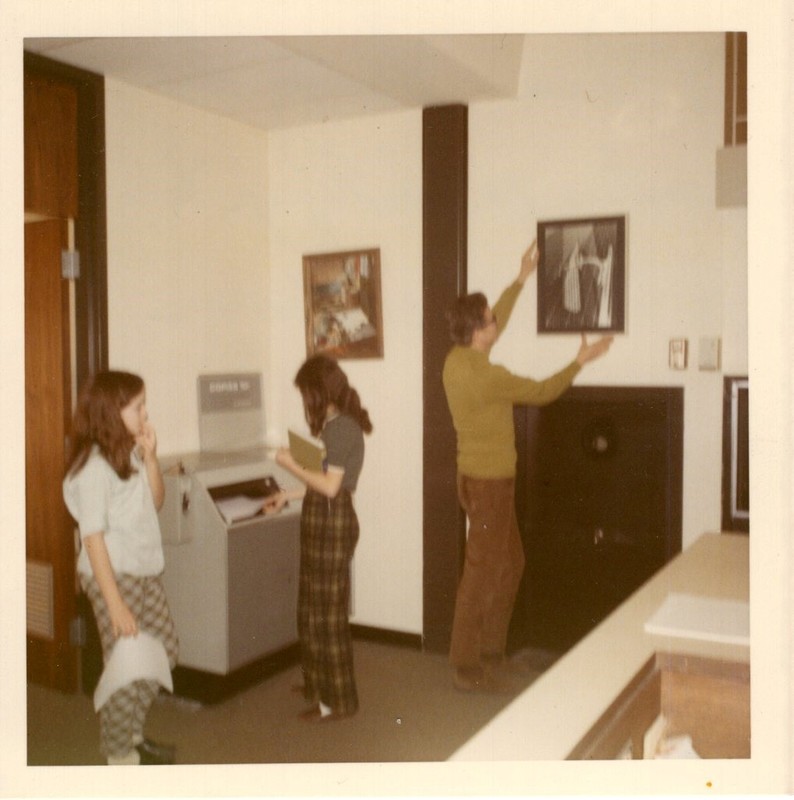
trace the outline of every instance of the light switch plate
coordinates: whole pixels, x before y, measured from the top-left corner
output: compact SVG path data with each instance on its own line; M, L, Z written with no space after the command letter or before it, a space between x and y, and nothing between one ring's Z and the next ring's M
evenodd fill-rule
M700 337L699 342L699 370L718 370L720 367L720 348L721 342L720 337Z
M687 368L688 342L686 338L676 338L669 341L669 365L670 369L683 370Z

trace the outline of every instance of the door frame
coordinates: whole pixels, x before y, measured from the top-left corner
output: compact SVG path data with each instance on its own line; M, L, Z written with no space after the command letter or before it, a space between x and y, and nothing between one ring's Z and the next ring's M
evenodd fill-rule
M108 366L107 246L104 76L64 64L43 56L24 52L24 74L74 87L77 97L78 212L74 224L74 245L80 256L80 277L75 283L75 338L73 388L78 391L91 374ZM89 628L88 645L83 647L77 690L86 688L86 672L95 673L102 657L95 637L90 635L92 619L84 603L78 599L77 614L87 624L78 626L76 632ZM78 633L73 643L85 645L85 638ZM74 575L60 577L74 581Z
M89 375L108 366L107 259L105 128L104 76L67 65L37 54L24 52L24 72L73 86L77 93L78 200L78 214L75 223L75 246L80 254L80 277L76 282L76 331L76 376L78 389Z

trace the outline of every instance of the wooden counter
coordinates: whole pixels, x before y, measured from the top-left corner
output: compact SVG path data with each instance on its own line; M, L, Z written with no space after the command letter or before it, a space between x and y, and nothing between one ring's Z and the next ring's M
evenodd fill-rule
M657 654L683 655L749 665L750 647L683 637L650 635L643 626L669 594L673 592L718 599L749 602L749 541L746 536L735 534L704 534L645 584L456 752L450 760L492 761L497 760L562 760L568 758L592 728L609 710L615 700Z

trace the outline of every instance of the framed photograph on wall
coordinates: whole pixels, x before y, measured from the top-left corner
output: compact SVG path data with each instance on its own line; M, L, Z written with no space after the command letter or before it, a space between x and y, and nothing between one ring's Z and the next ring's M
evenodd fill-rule
M538 222L537 237L539 252L538 275L538 304L537 327L539 333L574 332L596 332L615 333L624 331L625 315L625 216L613 216Z
M380 249L370 249L303 256L303 265L306 347L308 356L322 352L338 359L383 358L383 334L381 304L380 263Z

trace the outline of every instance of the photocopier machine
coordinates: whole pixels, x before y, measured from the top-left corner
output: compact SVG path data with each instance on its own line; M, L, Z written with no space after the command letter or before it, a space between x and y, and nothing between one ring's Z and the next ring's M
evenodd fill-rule
M251 373L198 376L200 451L160 457L166 491L164 505L159 514L165 555L164 585L180 643L179 666L223 676L297 642L297 613L300 501L292 503L280 513L266 516L259 511L266 496L280 488L291 489L300 484L269 456L265 443L260 375Z

